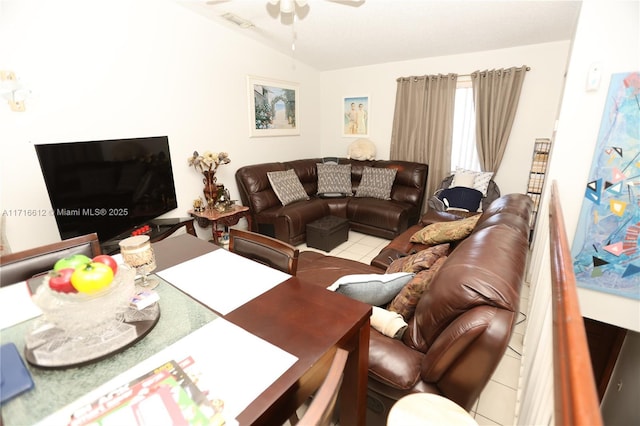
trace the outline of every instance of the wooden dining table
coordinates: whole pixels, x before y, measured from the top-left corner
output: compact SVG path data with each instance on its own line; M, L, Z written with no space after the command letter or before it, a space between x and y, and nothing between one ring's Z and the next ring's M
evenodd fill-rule
M348 350L349 354L339 399L340 425L365 425L366 407L370 306L316 285L285 274L268 288L222 312L217 312L209 301L196 299L182 284L196 279L195 287L217 285L224 286L225 290L250 286L252 280L262 280L254 284L268 283L269 279L262 266L253 269L242 262L228 262L230 253L211 253L224 248L188 234L184 234L153 243L157 267L155 272L161 281L157 289L163 311L155 328L144 338L88 365L69 369L43 369L29 365L36 387L3 405L1 422L8 425L64 423L78 408L139 375L131 371L146 371L158 361L178 357L186 347L178 343L186 339L204 349L196 357L202 370L224 371L225 383L248 397L231 411L239 425L282 425L321 386L337 347ZM206 331L217 325L234 327L281 352L289 359L283 368L281 359L268 358L272 351L255 350L256 346L244 344L246 338L233 334L220 341L201 342L220 335ZM21 352L25 347L25 336L40 318L33 318L3 329L0 340L14 343ZM235 264L239 270L225 275L224 281L209 279L221 268L233 268ZM252 373L263 377L252 380ZM221 353L217 342L225 348Z
M368 366L369 320L372 310L371 306L330 291L311 282L305 282L294 276L223 316L228 321L284 350L298 358L294 365L282 375L245 409L237 418L240 425L256 424L277 425L284 423L295 411L320 385L326 374L336 348L347 349L349 353L339 400L340 425L365 425ZM222 248L186 234L164 240L154 244L158 272L193 258ZM238 381L250 381L252 377L245 377L239 372ZM260 354L256 353L254 362L261 363ZM260 279L260 277L243 277L243 279ZM243 271L237 271L240 277Z

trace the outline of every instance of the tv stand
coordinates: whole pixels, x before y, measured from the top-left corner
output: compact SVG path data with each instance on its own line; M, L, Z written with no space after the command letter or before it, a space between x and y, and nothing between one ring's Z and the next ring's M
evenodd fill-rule
M119 242L126 238L130 237L136 229L142 228L143 226L148 225L150 229L142 235L149 235L151 243L160 241L168 237L181 228L184 227L187 233L196 236L195 228L193 224L194 218L168 218L166 219L155 219L124 232L111 239L101 243L101 249L103 254L113 255L120 252Z

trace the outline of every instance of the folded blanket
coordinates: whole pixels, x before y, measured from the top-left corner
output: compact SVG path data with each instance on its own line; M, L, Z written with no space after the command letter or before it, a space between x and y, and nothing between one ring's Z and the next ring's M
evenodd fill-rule
M371 326L378 331L389 337L401 339L403 334L407 327L407 324L401 315L395 312L388 311L382 308L373 305L371 319L370 317Z

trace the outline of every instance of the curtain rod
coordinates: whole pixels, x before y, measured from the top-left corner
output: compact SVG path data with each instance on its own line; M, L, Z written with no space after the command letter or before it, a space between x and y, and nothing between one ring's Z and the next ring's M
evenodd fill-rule
M398 81L407 80L416 79L414 80L421 79L429 76L425 75L424 75L422 76L400 77L395 80ZM487 70L485 71L476 71L472 73L468 74L458 74L457 76L458 78L463 77L472 77L477 73L485 73L489 71ZM447 74L437 74L440 75L438 76L445 77L454 73L451 73ZM532 67L526 66L525 71L530 71ZM508 72L510 72L511 68L506 68L508 69L503 69L503 71ZM520 71L523 69L521 68L515 68L516 71Z
M458 77L471 77L478 72L483 73L488 71L478 71L468 74L459 74ZM508 69L503 69L503 71L508 72L510 72L511 68L506 68ZM525 70L526 71L530 71L531 69L531 67L527 66ZM515 68L515 71L522 71L522 68Z

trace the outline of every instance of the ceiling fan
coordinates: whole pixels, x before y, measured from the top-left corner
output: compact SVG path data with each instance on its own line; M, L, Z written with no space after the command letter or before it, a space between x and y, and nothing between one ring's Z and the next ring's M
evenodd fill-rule
M307 6L309 0L267 0L268 3L275 6L279 6L280 13L285 14L294 13L296 8L303 8ZM328 1L349 6L358 7L362 5L366 0L326 0ZM208 5L214 5L231 1L232 0L209 0L205 2Z

